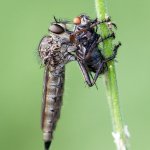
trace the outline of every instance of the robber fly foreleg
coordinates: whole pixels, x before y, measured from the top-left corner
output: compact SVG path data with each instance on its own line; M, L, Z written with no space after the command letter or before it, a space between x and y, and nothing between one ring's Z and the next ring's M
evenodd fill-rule
M98 43L105 42L103 41L107 40L111 38L115 39L115 33L113 31L111 34L107 34L109 35L103 38L101 37L100 36L97 42Z
M93 80L91 81L90 75L85 63L80 62L82 61L77 60L83 75L85 80L89 87L93 86L94 83Z
M107 36L103 38L101 36L97 39L95 39L95 40L91 46L90 47L86 55L85 54L85 59L88 59L90 57L94 50L94 47L96 47L96 45L100 43L105 41L106 40L110 38L113 38L114 40L115 36L114 32L113 32Z

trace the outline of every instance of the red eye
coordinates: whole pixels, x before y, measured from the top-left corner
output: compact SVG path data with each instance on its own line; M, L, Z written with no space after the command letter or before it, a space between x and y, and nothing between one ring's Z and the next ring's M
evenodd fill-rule
M81 18L80 17L76 17L75 19L74 17L73 23L77 25L81 24Z

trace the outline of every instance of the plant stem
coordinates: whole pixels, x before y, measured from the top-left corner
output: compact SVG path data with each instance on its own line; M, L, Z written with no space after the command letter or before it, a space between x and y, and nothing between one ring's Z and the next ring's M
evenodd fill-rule
M111 114L113 126L113 130L112 134L114 138L114 141L117 147L117 150L127 150L128 148L127 144L127 140L129 136L129 133L126 127L125 129L122 120L122 118L120 110L119 101L119 97L117 83L115 67L114 61L112 61L108 63L108 70L104 75L104 79L105 81L107 98L108 98L109 107ZM100 20L104 20L107 15L106 8L104 0L95 0L97 15ZM109 40L104 41L103 46L103 52L106 57L108 57L112 55L113 46L112 41L112 39L107 39ZM101 24L100 27L102 37L106 37L111 31L107 26L106 24Z

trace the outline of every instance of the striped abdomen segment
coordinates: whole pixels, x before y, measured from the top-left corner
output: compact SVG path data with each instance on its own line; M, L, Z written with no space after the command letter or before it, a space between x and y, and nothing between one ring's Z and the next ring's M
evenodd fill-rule
M60 68L63 69L59 73L55 74L55 72L50 73L50 72L47 66L45 72L45 79L43 92L43 96L42 113L42 122L43 138L45 142L51 142L53 136L53 132L56 126L56 124L58 120L59 119L62 102L64 87L64 68Z

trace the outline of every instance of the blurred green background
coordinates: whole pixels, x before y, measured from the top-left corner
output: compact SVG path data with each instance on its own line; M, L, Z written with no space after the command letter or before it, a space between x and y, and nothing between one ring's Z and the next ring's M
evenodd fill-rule
M74 1L68 0L23 0L0 0L0 150L43 150L42 133L40 129L40 121L43 74L43 69L40 69L40 65L37 54L38 43L43 35L47 34L47 30L54 14L57 18L64 18L70 20L81 13L86 13L94 19L96 16L94 2L93 0L78 0ZM118 83L120 95L120 104L125 124L128 124L131 135L130 143L131 145L131 150L150 150L150 78L150 58L149 39L150 33L150 13L149 8L150 4L149 0L138 1L134 0L114 0L116 1L107 0L107 4L109 13L118 26L116 33L117 38L116 43L119 39L122 43L117 57L118 63L116 63ZM66 79L64 101L60 120L57 127L52 145L51 150L115 150L115 146L111 135L112 129L110 116L102 78L98 80L97 84L99 88L97 91L95 87L88 88L85 84L77 63L69 63L66 68Z

